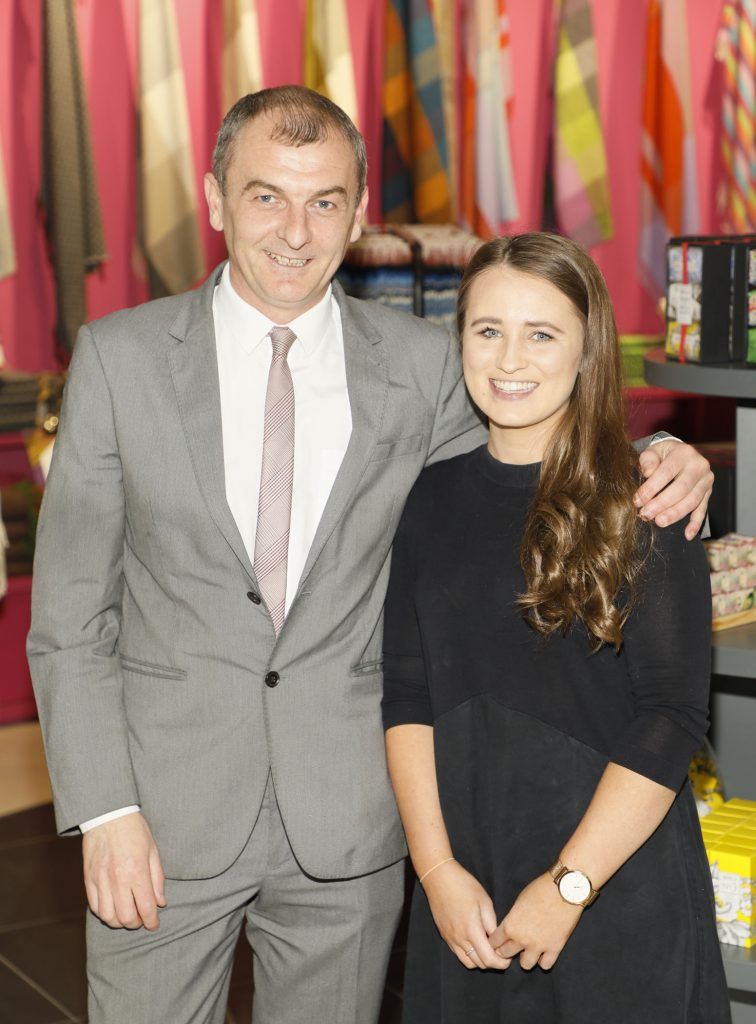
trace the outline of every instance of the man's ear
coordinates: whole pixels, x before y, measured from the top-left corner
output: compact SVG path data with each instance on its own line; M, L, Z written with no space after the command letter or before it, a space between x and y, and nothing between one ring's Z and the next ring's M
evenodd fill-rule
M362 233L362 227L368 203L369 195L367 185L358 203L354 218L352 229L349 240L350 244L356 242L360 237Z
M212 227L217 231L223 231L223 199L220 187L218 181L212 173L207 172L204 177L204 190L209 213L209 220Z

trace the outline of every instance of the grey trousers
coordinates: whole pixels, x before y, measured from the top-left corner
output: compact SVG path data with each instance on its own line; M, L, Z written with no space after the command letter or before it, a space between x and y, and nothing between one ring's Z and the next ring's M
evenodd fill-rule
M110 929L89 912L87 923L89 1024L223 1024L234 950L242 924L253 951L254 971L253 1024L373 1024L377 1021L390 949L403 902L403 862L354 880L318 882L305 875L294 861L270 781L260 813L245 849L235 863L221 875L207 880L166 880L167 907L161 911L159 931Z

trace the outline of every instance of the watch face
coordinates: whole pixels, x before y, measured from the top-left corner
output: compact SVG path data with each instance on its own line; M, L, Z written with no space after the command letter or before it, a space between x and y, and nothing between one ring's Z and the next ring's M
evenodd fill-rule
M571 870L564 875L559 883L559 891L563 898L568 902L574 904L580 904L590 896L591 888L590 882L586 875L579 871Z

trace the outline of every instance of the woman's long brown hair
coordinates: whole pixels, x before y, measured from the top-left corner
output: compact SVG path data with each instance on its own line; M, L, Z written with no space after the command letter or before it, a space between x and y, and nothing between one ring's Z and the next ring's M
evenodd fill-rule
M502 265L550 282L569 299L584 323L584 348L580 369L570 401L544 455L538 488L528 514L520 552L527 590L518 599L531 625L542 634L563 633L580 620L598 645L622 645L623 627L635 599L637 579L650 542L650 529L638 519L632 500L639 481L638 458L629 438L624 419L620 346L611 301L603 275L585 251L569 239L547 233L529 233L485 242L470 260L460 285L457 306L457 327L462 341L470 287L482 273Z

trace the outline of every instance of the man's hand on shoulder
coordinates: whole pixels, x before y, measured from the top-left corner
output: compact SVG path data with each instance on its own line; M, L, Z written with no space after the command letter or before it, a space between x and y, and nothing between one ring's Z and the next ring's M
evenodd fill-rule
M85 886L89 905L94 914L110 927L135 929L143 926L152 932L159 927L158 907L166 906L164 892L164 876L158 851L147 822L141 813L132 813L97 826L84 834L82 842Z
M690 521L685 530L685 535L689 540L693 539L702 527L713 485L714 477L708 461L691 446L673 439L666 439L646 448L639 457L641 469L646 479L635 495L635 503L643 519L652 520L660 527L667 526L690 514Z

